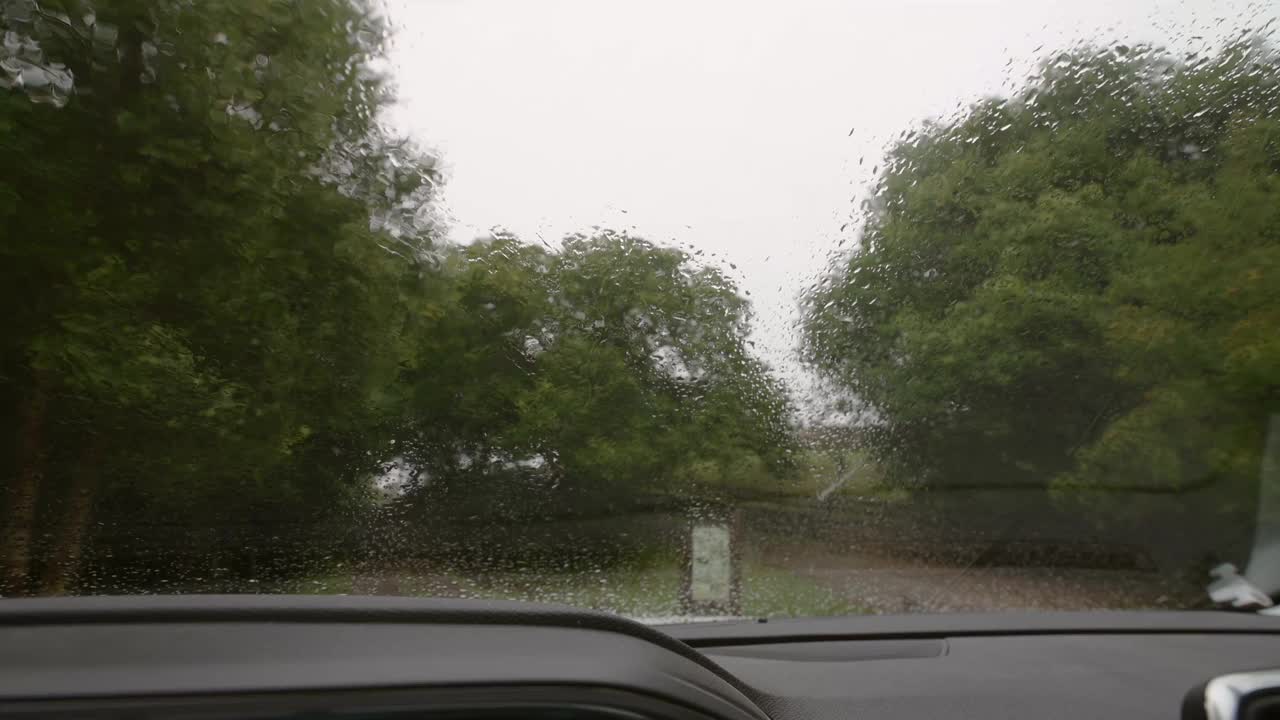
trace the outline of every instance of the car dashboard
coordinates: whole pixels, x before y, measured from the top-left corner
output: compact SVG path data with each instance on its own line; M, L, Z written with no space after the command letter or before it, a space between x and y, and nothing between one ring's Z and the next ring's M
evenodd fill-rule
M748 621L650 627L611 615L561 607L498 602L396 598L256 596L175 596L0 601L0 717L153 718L506 718L670 720L808 720L950 718L1176 718L1188 690L1217 675L1280 665L1280 618L1239 613L1197 612L1036 613L985 615L868 616L806 620Z

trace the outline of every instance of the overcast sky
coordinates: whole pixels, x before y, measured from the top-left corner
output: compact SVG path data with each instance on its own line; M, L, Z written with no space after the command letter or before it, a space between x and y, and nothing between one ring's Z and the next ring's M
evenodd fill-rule
M391 0L388 9L398 34L392 57L400 100L390 118L397 127L442 154L449 178L444 200L456 221L452 236L462 243L494 226L504 226L528 241L554 241L566 233L599 225L630 229L656 242L702 250L749 292L756 309L755 334L766 360L793 380L797 295L820 276L832 255L850 248L857 231L854 210L888 141L922 119L949 115L961 104L1016 86L1040 56L1081 42L1150 42L1197 48L1277 13L1277 3L1253 2L1082 0L1063 2L1012 0L841 2L832 1L562 0Z

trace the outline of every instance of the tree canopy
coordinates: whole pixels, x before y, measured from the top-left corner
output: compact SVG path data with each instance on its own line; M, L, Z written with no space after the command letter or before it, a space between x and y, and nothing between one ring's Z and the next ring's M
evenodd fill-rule
M505 469L539 480L532 486L627 503L639 496L697 496L729 489L748 469L782 475L790 465L789 406L783 389L745 348L749 309L730 282L714 268L696 266L688 255L617 231L602 230L590 235L569 236L556 251L526 244L500 232L492 241L476 243L449 257L450 308L423 320L407 382L416 392L409 408L411 434L405 450L414 464L444 477L422 477L424 491L447 490ZM560 504L556 494L541 494L544 501Z
M6 443L1 594L61 592L75 582L82 555L100 538L117 570L140 563L165 566L168 578L229 566L243 545L237 533L276 538L296 527L323 527L335 537L360 530L390 463L413 470L399 498L431 504L444 494L497 508L503 491L532 486L547 507L589 496L626 504L656 495L688 498L722 492L743 475L786 472L788 406L782 389L744 348L749 307L723 275L682 253L605 229L544 249L505 235L464 247L447 243L435 204L442 179L433 157L390 135L378 121L391 93L378 69L389 31L371 4L350 0L103 1L88 10L77 0L16 0L0 8L0 298L10 310L0 345L0 398ZM171 558L131 559L128 553L210 555L203 567L183 568Z
M865 437L898 482L931 485L1078 486L1167 490L1232 479L1256 480L1267 422L1280 408L1280 348L1275 331L1280 305L1280 63L1274 50L1259 42L1243 41L1202 57L1174 58L1152 47L1081 48L1049 58L1020 92L979 102L951 120L926 123L894 146L867 208L860 248L834 268L830 285L807 299L805 355L814 366L865 402L876 416Z

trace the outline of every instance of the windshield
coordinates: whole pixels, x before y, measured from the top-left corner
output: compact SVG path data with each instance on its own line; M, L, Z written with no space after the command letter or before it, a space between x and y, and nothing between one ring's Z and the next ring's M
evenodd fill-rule
M1 596L282 593L498 598L563 603L649 620L984 610L1209 607L1206 584L1241 577L1264 605L1279 588L1280 460L1280 8L1268 2L822 2L668 2L657 0L0 0L0 250Z

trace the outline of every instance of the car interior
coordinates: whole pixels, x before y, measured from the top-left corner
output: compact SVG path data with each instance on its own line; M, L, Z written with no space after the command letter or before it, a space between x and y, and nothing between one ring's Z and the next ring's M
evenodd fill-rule
M513 602L362 597L176 596L13 600L0 605L0 716L30 718L400 718L404 717L695 720L784 720L956 718L1277 718L1280 676L1276 671L1279 628L1271 616L1225 612L1091 612L726 621L650 627L607 613Z

